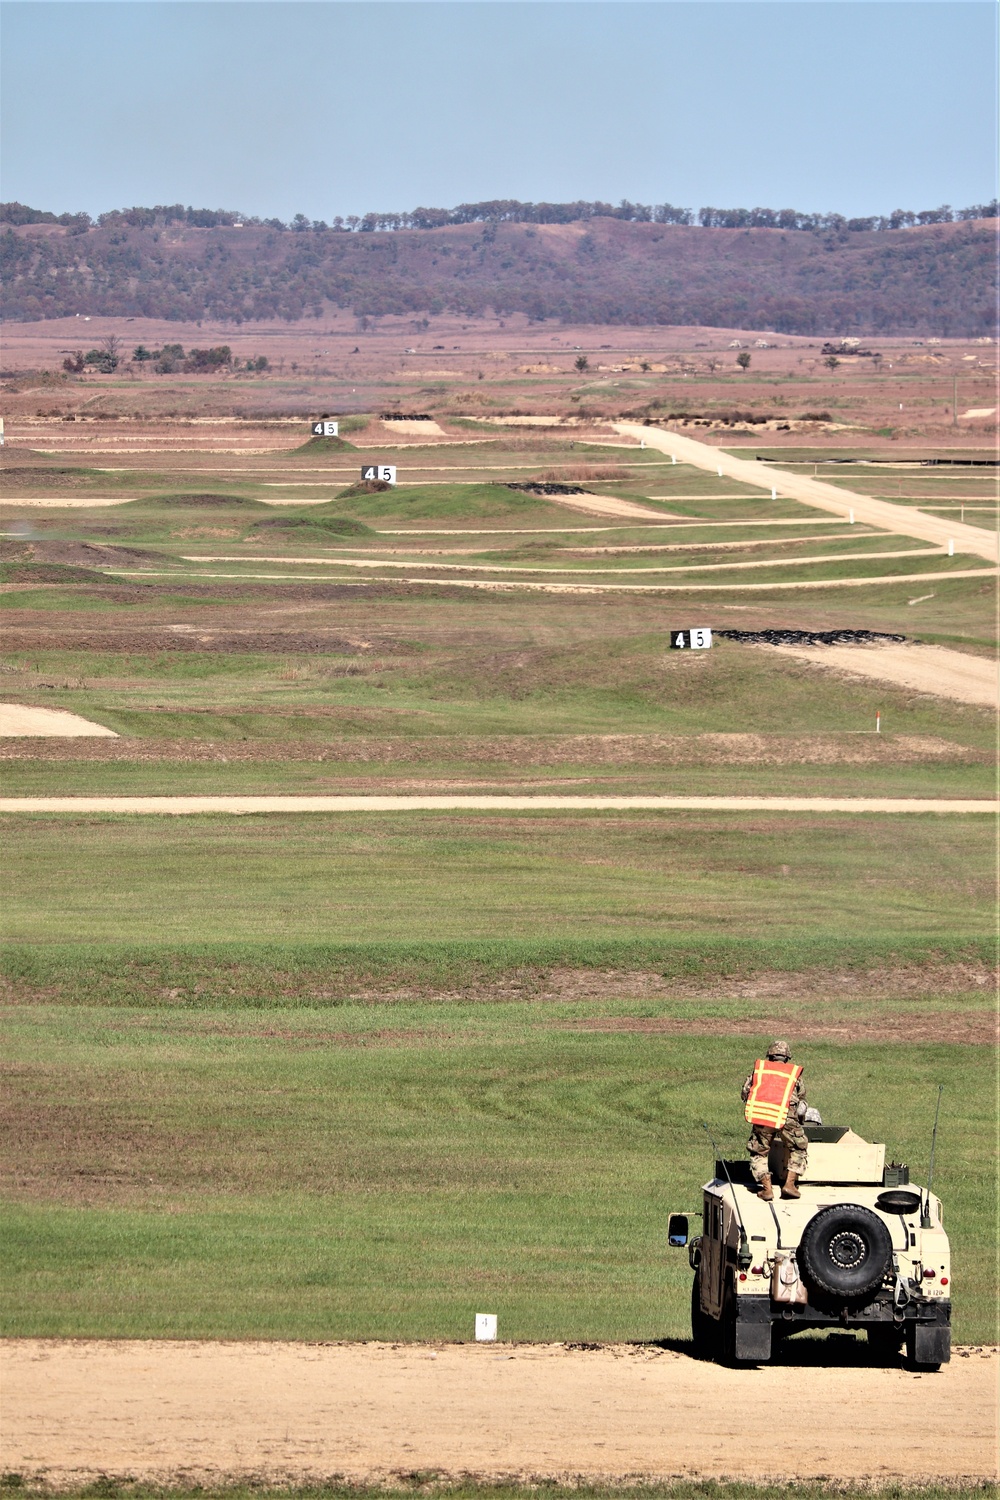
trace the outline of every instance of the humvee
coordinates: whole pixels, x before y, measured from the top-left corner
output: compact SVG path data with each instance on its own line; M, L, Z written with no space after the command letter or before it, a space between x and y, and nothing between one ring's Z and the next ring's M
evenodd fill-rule
M807 1173L799 1179L800 1198L762 1201L746 1160L716 1161L714 1177L704 1185L702 1215L670 1214L667 1243L687 1249L694 1274L691 1305L692 1337L697 1355L739 1365L768 1361L775 1340L804 1328L864 1329L875 1356L896 1359L902 1346L912 1367L933 1371L950 1359L951 1281L949 1242L943 1227L940 1200L918 1185L911 1186L905 1164L885 1164L885 1145L868 1142L846 1127L805 1125L810 1144ZM784 1181L784 1152L777 1146L770 1155L774 1184Z

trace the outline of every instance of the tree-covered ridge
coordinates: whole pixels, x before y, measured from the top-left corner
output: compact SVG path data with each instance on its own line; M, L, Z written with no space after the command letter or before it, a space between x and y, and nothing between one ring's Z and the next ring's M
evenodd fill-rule
M533 203L516 200L493 200L459 205L451 209L419 207L409 212L370 212L363 215L335 216L330 223L298 213L288 223L276 218L263 219L233 210L196 209L182 204L125 208L100 214L96 221L84 212L55 214L14 202L0 204L0 223L61 225L79 233L93 226L144 228L181 224L196 228L237 227L264 227L282 231L384 232L405 229L432 229L475 223L567 224L603 217L630 222L737 229L772 228L787 230L869 232L998 217L998 200L957 210L948 205L916 212L896 208L889 215L849 218L837 213L805 213L792 209L703 207L697 211L668 204L644 205L624 199L617 206L601 201L578 201L567 203Z
M580 323L744 326L797 334L981 336L995 332L996 222L956 218L891 231L831 223L808 232L750 225L688 225L609 212L544 223L493 214L436 227L344 231L270 226L206 211L152 209L105 216L96 227L49 219L9 224L0 236L5 316L25 320L81 315L241 322L321 316L328 307L349 308L359 319L454 312L471 318L489 313Z

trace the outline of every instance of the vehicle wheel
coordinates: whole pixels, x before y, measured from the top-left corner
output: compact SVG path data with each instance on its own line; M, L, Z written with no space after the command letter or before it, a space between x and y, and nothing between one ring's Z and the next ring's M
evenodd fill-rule
M879 1363L890 1365L898 1363L903 1337L903 1332L900 1326L893 1323L876 1323L868 1326L866 1330L868 1344L874 1357Z
M719 1331L721 1362L730 1368L742 1367L755 1362L738 1359L736 1351L736 1334L737 1312L735 1291L731 1283L727 1282L724 1294Z
M700 1304L700 1287L699 1278L696 1274L692 1282L691 1303L691 1336L694 1356L699 1359L709 1360L715 1357L717 1340L717 1323L702 1312Z
M871 1210L855 1204L843 1204L820 1210L807 1224L800 1240L798 1259L807 1279L818 1289L838 1298L863 1299L880 1286L891 1258L892 1244L889 1232L883 1221Z

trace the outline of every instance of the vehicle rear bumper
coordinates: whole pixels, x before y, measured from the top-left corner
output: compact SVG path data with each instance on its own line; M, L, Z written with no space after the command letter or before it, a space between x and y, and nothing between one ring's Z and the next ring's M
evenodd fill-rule
M799 1327L841 1327L856 1328L874 1325L895 1325L904 1328L912 1323L947 1328L951 1321L951 1301L943 1299L913 1299L903 1308L895 1308L891 1298L879 1299L865 1306L817 1307L811 1304L778 1304L768 1296L744 1294L736 1298L736 1314L738 1323L753 1324L780 1324L789 1329Z

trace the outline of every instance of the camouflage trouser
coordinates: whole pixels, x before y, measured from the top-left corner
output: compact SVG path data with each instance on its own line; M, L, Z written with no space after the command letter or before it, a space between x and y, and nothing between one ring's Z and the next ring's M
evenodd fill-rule
M787 1170L800 1175L806 1171L807 1163L808 1139L802 1126L796 1118L790 1118L780 1131L768 1126L754 1125L751 1130L748 1146L752 1176L758 1182L769 1173L768 1157L773 1139L777 1136L787 1152Z

